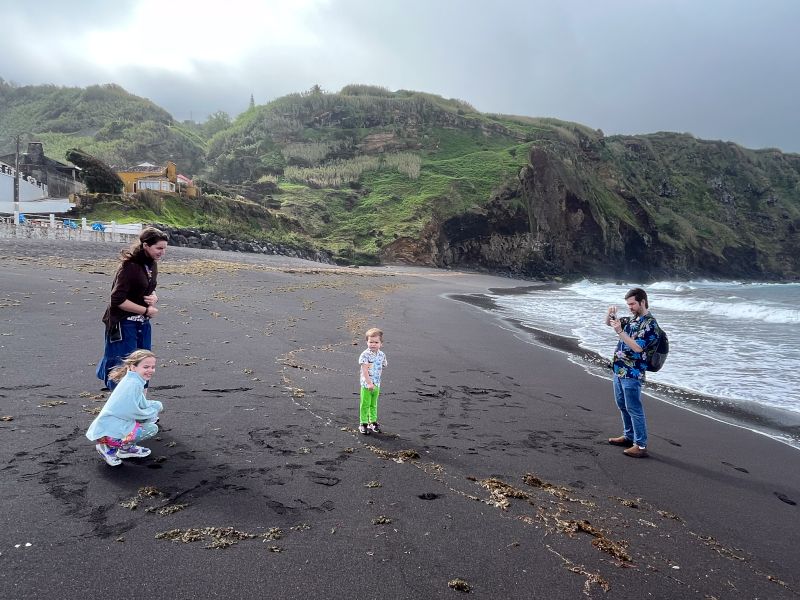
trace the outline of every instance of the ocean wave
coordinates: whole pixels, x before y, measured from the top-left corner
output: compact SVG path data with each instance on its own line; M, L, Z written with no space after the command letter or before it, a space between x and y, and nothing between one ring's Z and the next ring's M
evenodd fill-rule
M750 403L800 413L800 403L795 392L800 384L800 352L796 342L800 329L800 284L753 284L730 282L672 281L643 286L649 291L654 314L669 333L672 350L669 361L661 371L647 375L652 383L671 386L737 403ZM604 323L605 309L614 304L627 315L623 297L627 290L637 285L584 280L559 288L542 288L496 298L497 306L506 316L517 319L531 327L575 339L579 347L608 359L617 341ZM781 366L781 377L764 376L764 360Z
M692 298L660 298L658 304L659 310L694 313L703 313L732 320L758 320L766 323L781 324L800 324L800 310L783 308L767 303L741 302L736 303L699 300Z
M654 313L667 312L698 314L707 314L715 317L741 321L757 321L773 324L800 324L800 310L787 307L787 302L776 301L768 299L747 299L747 290L756 287L762 290L769 287L779 292L785 290L791 294L769 294L774 298L783 295L788 300L799 284L754 284L735 282L709 282L701 281L685 282L664 281L651 284L646 289L659 292L650 295ZM629 286L609 283L594 283L587 279L567 286L563 289L583 299L607 305L612 304L621 305ZM715 298L708 298L709 294Z
M681 292L690 291L696 289L696 286L689 282L681 282L664 281L660 282L656 282L647 286L648 289L655 290L661 290Z

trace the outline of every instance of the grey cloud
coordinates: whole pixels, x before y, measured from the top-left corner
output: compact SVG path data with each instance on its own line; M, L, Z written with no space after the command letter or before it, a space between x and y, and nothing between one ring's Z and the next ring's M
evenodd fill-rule
M415 0L393 1L350 0L323 4L306 25L322 42L321 47L254 53L234 65L196 64L193 76L170 74L153 66L107 72L74 57L42 59L25 49L30 37L0 38L0 77L22 83L92 84L112 81L163 106L179 119L194 117L197 121L220 109L234 116L245 108L252 92L258 104L318 84L332 92L351 82L425 91L466 100L481 111L562 118L602 129L607 133L642 133L664 130L690 132L703 138L731 140L749 147L776 146L788 151L800 151L800 122L792 103L800 91L800 38L794 31L800 19L800 3L789 0L768 0L757 5L745 0L670 1L637 0L555 3L538 0L494 0L491 4L474 0ZM65 41L97 25L118 23L127 16L119 8L133 5L99 2L90 3L92 18L88 22L66 16L64 9L41 10L44 47L59 48ZM31 25L33 18L12 12L13 23Z

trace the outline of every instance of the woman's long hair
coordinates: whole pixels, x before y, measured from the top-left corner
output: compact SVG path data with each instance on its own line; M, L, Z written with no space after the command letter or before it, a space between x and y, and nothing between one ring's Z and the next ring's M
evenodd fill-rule
M169 241L169 236L164 232L154 227L145 227L139 235L139 241L132 244L130 248L126 249L121 252L121 258L123 262L132 261L141 263L146 262L150 262L146 256L143 244L153 245L161 241Z

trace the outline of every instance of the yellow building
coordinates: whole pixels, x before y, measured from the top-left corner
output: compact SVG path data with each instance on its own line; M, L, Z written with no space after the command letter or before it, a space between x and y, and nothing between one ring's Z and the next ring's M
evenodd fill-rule
M176 192L177 174L176 166L173 162L169 161L162 167L147 162L131 167L113 168L124 184L124 192L131 193L147 190L151 190L167 192Z

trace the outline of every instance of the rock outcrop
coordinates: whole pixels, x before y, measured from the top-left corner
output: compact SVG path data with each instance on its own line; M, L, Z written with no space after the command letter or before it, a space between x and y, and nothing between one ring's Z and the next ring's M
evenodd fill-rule
M673 159L668 164L654 139L617 138L609 149L603 139L584 139L573 145L533 146L528 165L521 169L517 182L500 190L485 205L448 218L433 218L418 239L401 238L384 248L383 258L441 267L468 267L531 277L622 277L644 281L660 278L715 277L778 280L800 280L800 256L793 250L800 242L800 210L795 199L781 200L779 191L762 177L759 188L752 183L762 171L737 171L736 160L720 173L712 170L699 187L696 174L705 172L702 153L726 151L726 143L703 143L689 172ZM789 188L800 184L800 156L781 155Z
M185 228L172 228L159 223L154 225L169 235L169 244L175 246L241 252L288 256L329 264L335 264L331 253L318 250L298 248L280 244L254 240L246 241L227 238L212 232L202 232L197 230Z

